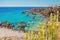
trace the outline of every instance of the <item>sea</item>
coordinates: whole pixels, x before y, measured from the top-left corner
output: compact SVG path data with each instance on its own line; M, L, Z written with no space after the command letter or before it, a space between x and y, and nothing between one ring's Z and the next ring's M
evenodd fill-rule
M37 30L37 29L40 25L46 21L46 17L45 19L42 14L38 14L38 12L36 15L31 13L23 13L24 11L33 9L34 8L45 8L43 7L0 7L0 22L2 22L6 20L15 25L16 25L17 22L24 22L28 24L29 24L29 28L27 27L24 29L29 30ZM34 18L35 15L35 20ZM17 27L16 28L17 30Z

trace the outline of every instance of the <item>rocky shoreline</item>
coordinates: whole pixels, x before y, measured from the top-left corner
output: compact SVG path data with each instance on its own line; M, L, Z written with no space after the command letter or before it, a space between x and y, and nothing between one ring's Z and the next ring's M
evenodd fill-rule
M25 32L25 27L29 27L26 25L29 25L24 22L17 22L15 25L11 23L8 21L2 21L4 22L0 22L0 28L5 28L14 30L19 31L23 30L21 31Z
M56 12L59 11L60 12L60 6L53 6L55 7L51 7L41 8L32 8L34 9L24 11L23 13L28 13L37 14L41 14L45 16L43 17L48 17L49 18L51 12L54 16ZM59 15L59 22L60 20L60 14Z

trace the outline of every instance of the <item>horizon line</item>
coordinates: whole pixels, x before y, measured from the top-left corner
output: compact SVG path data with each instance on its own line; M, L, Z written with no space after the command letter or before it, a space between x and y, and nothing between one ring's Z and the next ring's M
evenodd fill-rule
M49 7L56 6L60 6L60 5L32 5L34 6L30 5L19 5L21 6L17 5L0 5L0 7Z

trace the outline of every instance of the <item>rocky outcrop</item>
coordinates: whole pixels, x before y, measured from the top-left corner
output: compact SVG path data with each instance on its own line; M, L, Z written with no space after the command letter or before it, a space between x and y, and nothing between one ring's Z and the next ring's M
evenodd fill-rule
M28 12L34 14L39 14L37 13L42 14L46 17L49 17L51 12L54 16L58 9L59 13L60 11L60 6L53 6L55 7L51 7L41 8L33 8L32 10L28 10L23 13L27 13ZM60 13L59 15L59 22L60 20Z

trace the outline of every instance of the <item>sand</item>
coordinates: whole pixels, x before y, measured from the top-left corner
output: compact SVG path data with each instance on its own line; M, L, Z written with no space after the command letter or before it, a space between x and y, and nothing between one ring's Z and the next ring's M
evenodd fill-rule
M25 33L21 31L21 32L10 29L2 28L0 28L0 40L4 40L2 39L6 40L4 38L5 36L7 40L11 39L12 40L16 40L17 37L17 40L23 40L23 35L24 37Z

